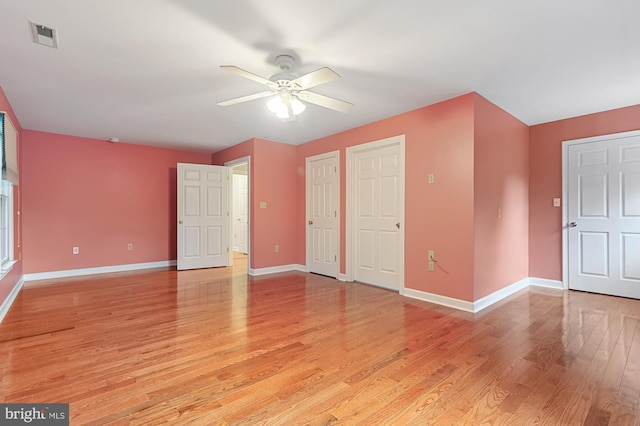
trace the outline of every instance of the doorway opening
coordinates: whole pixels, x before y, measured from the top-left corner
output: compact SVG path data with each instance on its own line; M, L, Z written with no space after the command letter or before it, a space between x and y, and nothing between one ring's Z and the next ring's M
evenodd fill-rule
M224 163L231 169L230 212L229 216L230 222L230 249L229 264L235 267L246 267L247 271L250 265L250 157L245 157Z

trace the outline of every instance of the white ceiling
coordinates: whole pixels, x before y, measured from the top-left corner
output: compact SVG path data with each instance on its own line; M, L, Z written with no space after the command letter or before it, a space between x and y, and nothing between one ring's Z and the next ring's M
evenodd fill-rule
M640 103L640 0L324 0L320 1L280 0L0 0L0 82L23 128L102 139L116 137L125 142L213 152L254 137L299 144L473 91L477 92L529 125ZM343 78L312 90L354 103L356 107L346 115L312 105L294 122L281 122L266 110L267 98L227 107L217 107L216 102L262 91L264 86L218 68L230 63L267 78L278 71L271 61L282 52L298 57L297 73L305 73L327 65ZM53 49L32 43L29 20L58 30L59 49Z

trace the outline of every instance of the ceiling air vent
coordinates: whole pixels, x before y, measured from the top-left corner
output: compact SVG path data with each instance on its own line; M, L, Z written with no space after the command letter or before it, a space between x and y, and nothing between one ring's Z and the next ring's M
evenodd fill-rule
M57 32L55 29L44 26L33 22L29 22L33 39L35 43L49 47L56 48L58 47L57 38Z

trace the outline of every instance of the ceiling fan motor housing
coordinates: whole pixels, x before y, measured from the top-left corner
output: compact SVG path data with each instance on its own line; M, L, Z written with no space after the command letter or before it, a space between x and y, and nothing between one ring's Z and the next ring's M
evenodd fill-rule
M280 55L275 58L274 63L283 71L287 71L291 69L292 68L295 61L293 57L289 55Z
M275 58L274 63L280 68L282 72L277 73L270 77L270 80L278 83L280 89L285 87L293 89L288 82L290 82L298 77L289 71L293 66L294 62L294 58L289 55L280 55Z
M286 73L277 73L270 77L270 80L277 83L281 82L285 83L281 85L288 85L289 82L297 78L297 76L293 74L284 72Z

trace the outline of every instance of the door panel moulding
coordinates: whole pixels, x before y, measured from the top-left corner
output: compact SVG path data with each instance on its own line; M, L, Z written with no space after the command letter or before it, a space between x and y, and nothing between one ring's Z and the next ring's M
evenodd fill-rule
M356 210L353 200L357 190L355 178L356 166L356 157L358 153L375 150L397 145L399 149L399 154L400 184L401 190L399 194L399 198L398 207L399 211L398 218L400 225L398 235L398 242L399 252L397 270L397 284L395 289L401 293L403 292L405 284L404 279L404 269L405 219L404 211L405 201L405 135L403 134L371 142L348 147L346 153L346 268L344 277L346 281L354 281L355 277L354 266L356 242L355 241L356 224L355 217Z
M571 197L570 178L570 167L569 162L571 158L570 151L577 146L593 143L596 147L596 143L607 141L617 141L622 142L624 139L640 137L640 131L636 131L624 132L570 140L566 140L562 142L562 194L563 198L562 203L562 288L567 291L570 286L570 246L569 241L571 232L576 230L568 224L572 219L570 216L570 201ZM609 267L617 268L617 264ZM613 176L609 179L619 179Z
M340 228L341 224L340 205L340 151L329 152L305 158L305 191L306 195L305 204L306 217L305 222L305 235L306 265L307 269L313 272L324 273L331 273L328 275L338 279L340 272L340 263L341 255L339 242L341 237ZM324 270L315 270L313 263L313 246L312 225L308 222L313 220L313 197L311 185L310 173L312 169L312 163L324 160L333 160L333 165L335 169L334 181L332 185L334 191L331 202L335 205L335 229L332 230L335 236L335 240L333 240L331 250L335 253L334 268L332 271Z

